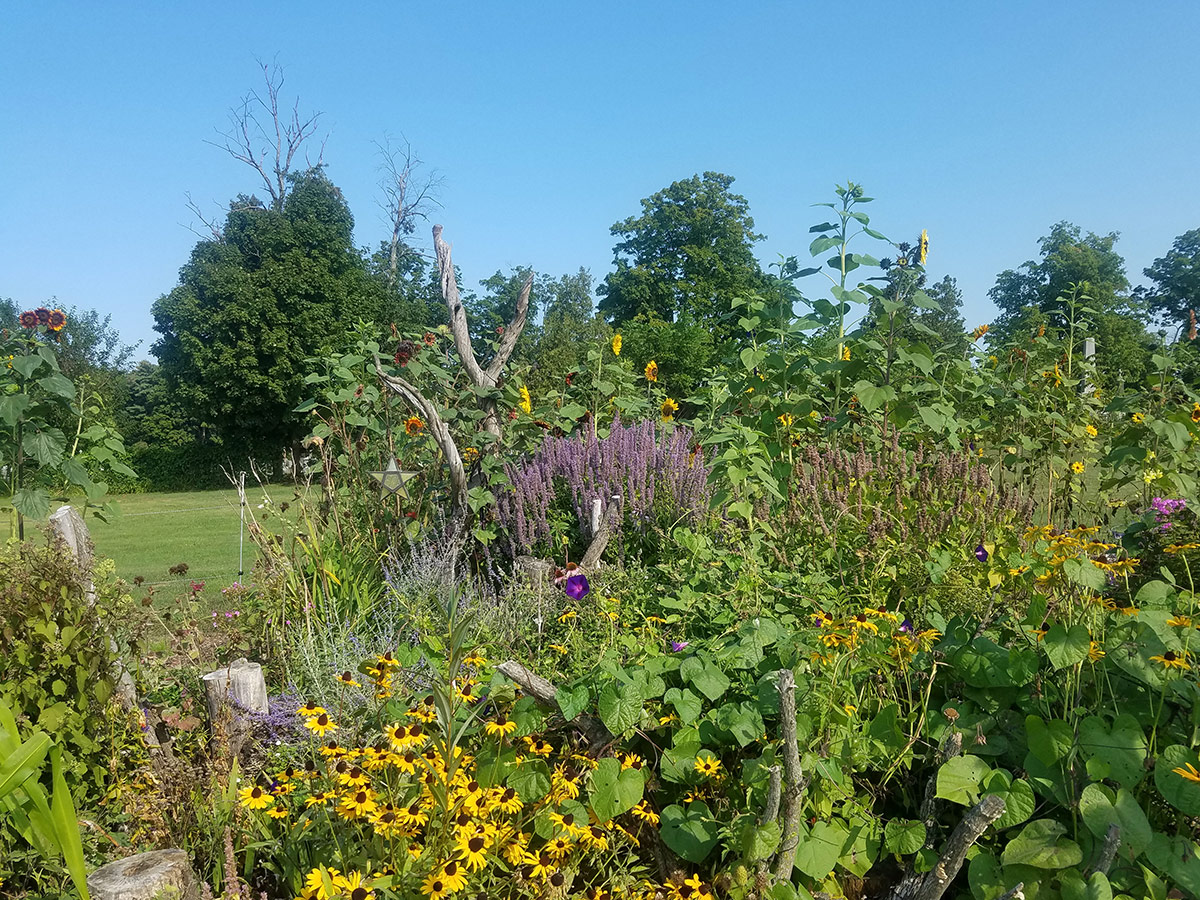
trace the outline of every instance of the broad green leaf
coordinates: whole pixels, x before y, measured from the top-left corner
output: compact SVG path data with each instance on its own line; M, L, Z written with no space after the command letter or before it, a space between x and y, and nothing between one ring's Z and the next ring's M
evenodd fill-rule
M978 802L984 781L992 771L988 763L976 756L969 754L951 758L938 769L936 797L968 806Z
M1064 720L1052 719L1048 722L1037 716L1031 715L1026 717L1026 730L1027 742L1030 750L1045 766L1052 766L1069 753L1074 743L1074 735L1070 726Z
M1165 748L1155 763L1154 774L1155 786L1166 801L1186 816L1200 816L1200 780L1192 780L1200 777L1200 762L1195 751L1179 744L1174 744Z
M1200 897L1200 849L1195 842L1184 836L1171 837L1159 832L1154 834L1150 845L1146 852L1147 857L1158 870L1167 876L1167 881L1182 890L1187 896Z
M1003 851L1002 860L1004 865L1027 865L1045 869L1060 869L1077 865L1082 861L1083 855L1079 845L1065 836L1068 829L1064 824L1052 819L1038 819L1026 825L1017 836L1010 841Z
M1112 824L1120 828L1121 846L1119 852L1122 859L1134 858L1143 852L1149 844L1153 833L1145 812L1130 792L1122 788L1114 794L1110 789L1098 784L1089 784L1082 791L1079 802L1080 813L1087 828L1099 840L1103 840Z
M703 700L688 688L669 688L664 695L664 702L673 706L681 721L687 723L692 723L699 720L703 706Z
M749 861L767 860L777 849L781 839L781 827L778 822L772 821L759 825L749 820L742 834L742 854Z
M630 810L642 800L644 785L644 772L640 769L630 768L622 769L620 762L616 758L608 757L601 760L591 774L590 795L591 806L600 822L606 822L617 816Z
M53 428L44 428L40 430L26 433L22 438L21 445L24 452L43 466L57 466L62 460L65 453L66 444L65 436L61 430Z
M807 836L801 839L795 858L795 866L811 878L822 880L829 875L838 861L849 836L846 826L837 820L827 821L818 821Z
M14 426L31 403L29 396L23 392L0 397L0 419L8 426Z
M599 716L606 727L615 736L619 736L640 721L643 707L643 700L636 684L608 683L600 692L598 703Z
M1079 724L1079 742L1084 754L1098 756L1110 765L1110 777L1122 787L1132 790L1146 775L1145 761L1147 753L1147 743L1142 727L1131 714L1121 714L1114 719L1111 725L1101 716L1090 716Z
M27 488L18 489L12 496L11 501L14 508L26 518L37 520L45 519L49 515L50 499L49 494L41 488Z
M71 401L75 400L75 388L71 381L59 372L55 372L38 380L38 384L48 392L64 399Z
M568 721L574 720L587 706L590 700L590 691L588 685L584 684L573 688L559 687L556 692L555 699L564 718Z
M693 685L711 701L719 699L730 686L730 682L723 672L712 663L697 657L688 657L681 666L680 673L681 678Z
M1045 634L1042 643L1048 658L1056 671L1082 662L1087 658L1091 639L1088 629L1082 625L1072 625L1069 630L1061 624L1055 623Z
M884 830L884 840L886 849L890 853L905 855L916 853L924 845L926 838L926 826L918 820L894 819L887 823Z
M1027 781L1013 778L1005 770L998 770L986 779L984 793L995 794L1005 801L1005 812L993 825L998 829L1004 829L1020 824L1028 819L1035 812L1036 800L1032 789Z
M1098 872L1094 873L1086 880L1075 870L1066 870L1061 874L1059 883L1062 896L1062 900L1112 900L1112 889L1105 874Z
M524 802L531 803L541 799L550 791L551 783L550 774L547 764L541 760L526 760L508 777L508 786L514 789Z
M683 807L674 804L662 809L660 835L670 849L684 859L695 864L701 863L717 845L722 825L712 815L707 805L702 802L695 802Z

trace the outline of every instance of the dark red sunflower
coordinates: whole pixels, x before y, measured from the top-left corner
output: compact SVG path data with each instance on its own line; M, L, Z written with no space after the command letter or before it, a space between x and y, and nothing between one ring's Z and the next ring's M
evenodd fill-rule
M66 323L67 318L64 312L60 309L56 309L50 312L47 324L50 329L57 332L62 330Z
M38 323L38 318L36 313L32 311L25 311L20 314L19 319L19 323L23 328L31 329L37 327Z
M51 312L47 307L38 307L34 312L40 325L46 325L49 323Z

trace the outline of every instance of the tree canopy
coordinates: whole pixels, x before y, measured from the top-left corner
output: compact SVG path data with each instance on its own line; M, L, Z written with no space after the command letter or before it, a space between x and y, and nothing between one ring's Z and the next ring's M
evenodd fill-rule
M299 440L307 429L295 409L308 396L304 386L305 360L338 347L353 320L375 318L382 300L352 242L353 217L340 191L319 168L291 176L291 186L279 210L268 208L253 198L241 197L232 204L219 239L199 241L181 272L178 286L153 305L154 328L162 337L152 345L170 389L188 414L207 426L233 452L275 452Z
M1171 250L1163 257L1157 258L1144 272L1156 285L1144 294L1150 310L1163 324L1186 333L1192 328L1200 311L1200 229L1193 229L1181 235L1174 240Z
M687 318L711 325L730 310L731 301L738 296L763 290L767 281L753 253L753 245L764 237L756 233L746 197L730 192L734 177L710 171L673 184L641 201L642 214L612 225L611 234L620 239L614 248L614 268L597 290L602 298L598 309L615 325L645 313L668 323Z

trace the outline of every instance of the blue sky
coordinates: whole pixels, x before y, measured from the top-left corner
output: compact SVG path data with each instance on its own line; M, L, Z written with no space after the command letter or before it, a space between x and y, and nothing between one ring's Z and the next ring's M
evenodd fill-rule
M1200 5L1188 2L828 3L274 3L10 4L0 26L0 294L28 306L49 300L110 312L122 335L149 353L152 301L171 288L196 239L186 194L214 213L235 194L257 190L254 173L208 144L238 99L261 82L255 59L276 60L286 68L285 95L321 112L328 175L342 188L355 214L357 243L375 246L387 233L378 201L376 140L401 134L444 181L438 218L471 287L498 269L523 264L557 275L587 266L599 281L612 265L611 224L638 212L640 198L705 169L732 174L766 240L758 248L764 263L781 253L807 256L808 232L836 183L860 181L875 198L872 224L897 241L930 230L930 276L954 275L965 292L968 325L992 317L986 294L998 273L1036 255L1036 239L1062 218L1097 232L1117 231L1132 280L1182 232L1200 226L1197 162Z

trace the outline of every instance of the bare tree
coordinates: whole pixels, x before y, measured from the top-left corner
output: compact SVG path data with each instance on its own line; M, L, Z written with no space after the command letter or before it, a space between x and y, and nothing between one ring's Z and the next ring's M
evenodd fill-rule
M283 69L276 64L260 63L265 83L263 92L251 91L229 113L230 126L228 131L218 133L224 140L208 142L228 152L235 159L247 164L259 174L270 197L270 208L281 211L286 196L288 177L297 154L306 141L314 135L321 113L317 112L302 120L297 99L289 112L280 106L280 93L284 83ZM323 140L316 162L306 159L309 166L320 166L325 144Z
M417 219L426 220L432 207L440 206L435 196L442 183L441 177L434 171L419 173L422 161L414 155L408 141L401 135L401 145L393 149L389 138L385 138L382 144L376 144L382 159L380 188L383 196L381 204L387 215L391 230L387 281L390 287L396 281L400 246L403 237L414 233Z

